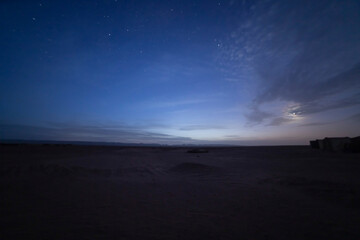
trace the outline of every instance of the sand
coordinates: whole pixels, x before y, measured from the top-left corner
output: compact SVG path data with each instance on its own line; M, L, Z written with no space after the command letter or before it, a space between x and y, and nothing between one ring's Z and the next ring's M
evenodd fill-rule
M186 239L360 239L360 154L331 153L314 150L304 146L292 147L263 147L207 148L208 152L196 153L188 153L189 148L140 148L85 146L57 146L22 145L18 146L0 146L1 165L0 172L0 239Z

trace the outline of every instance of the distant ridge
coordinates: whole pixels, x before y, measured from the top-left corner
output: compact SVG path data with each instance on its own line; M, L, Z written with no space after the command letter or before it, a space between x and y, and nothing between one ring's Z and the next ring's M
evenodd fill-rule
M0 144L38 144L61 145L71 145L94 146L113 146L136 147L172 147L176 146L191 147L199 146L216 147L234 147L237 145L215 144L168 144L146 143L133 143L111 142L102 142L80 141L67 141L45 140L32 140L10 139L2 139L1 141L0 139Z
M57 144L62 145L77 145L98 146L167 146L165 145L158 144L152 143L148 144L144 143L131 143L111 142L101 142L81 141L65 141L45 140L0 140L1 145L2 144L52 144L56 145Z

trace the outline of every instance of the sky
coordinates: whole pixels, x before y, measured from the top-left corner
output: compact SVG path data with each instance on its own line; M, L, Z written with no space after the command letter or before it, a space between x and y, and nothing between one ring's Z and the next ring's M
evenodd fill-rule
M307 144L310 139L347 136L352 137L360 135L360 0L307 0L281 1L263 0L221 1L201 0L183 1L119 0L38 1L2 0L0 7L0 139L84 141L98 141L136 143L184 144L280 145Z

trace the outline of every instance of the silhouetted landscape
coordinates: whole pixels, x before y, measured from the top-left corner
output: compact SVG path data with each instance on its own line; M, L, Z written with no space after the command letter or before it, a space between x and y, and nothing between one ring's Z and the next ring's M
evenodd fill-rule
M0 240L83 240L87 239L162 240L360 240L360 0L354 0L100 0L0 0Z
M208 147L200 148L178 147L139 147L99 146L20 144L20 145L0 145L1 163L0 176L1 192L0 239L358 239L360 235L358 224L360 216L360 155L356 153L344 153L321 151L304 146L254 147Z

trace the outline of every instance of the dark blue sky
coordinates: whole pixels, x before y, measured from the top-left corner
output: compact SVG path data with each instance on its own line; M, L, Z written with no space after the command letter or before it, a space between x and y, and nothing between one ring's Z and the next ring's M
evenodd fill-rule
M31 139L179 143L285 144L302 144L313 138L321 138L327 136L354 136L360 134L360 2L356 0L332 1L207 1L124 1L120 0L96 1L4 1L0 2L0 139Z

